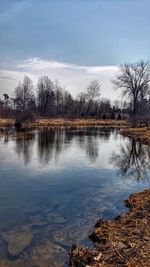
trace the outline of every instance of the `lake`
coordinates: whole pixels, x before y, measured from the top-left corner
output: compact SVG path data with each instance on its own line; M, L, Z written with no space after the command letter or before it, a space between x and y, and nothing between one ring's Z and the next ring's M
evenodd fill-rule
M117 129L89 128L59 128L43 129L44 128L22 133L14 133L13 130L6 130L2 129L0 133L0 266L10 266L53 267L68 266L68 252L73 244L93 246L88 238L88 234L93 228L97 220L101 218L112 218L125 211L126 211L123 202L131 193L149 188L150 184L150 150L148 147L122 136Z

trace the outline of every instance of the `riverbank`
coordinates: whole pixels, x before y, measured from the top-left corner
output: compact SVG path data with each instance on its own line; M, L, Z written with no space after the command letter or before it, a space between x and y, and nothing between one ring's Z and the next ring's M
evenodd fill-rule
M146 145L150 146L150 129L147 129L147 127L144 127L140 128L127 128L122 130L121 133L122 134L125 136L131 137L135 140L140 142Z
M46 127L53 126L64 126L79 127L96 126L102 126L117 127L126 126L127 124L127 122L123 120L107 120L89 119L76 119L72 120L62 119L39 119L34 122L35 127L36 126L48 126Z
M98 126L105 127L124 127L128 125L127 121L123 120L108 120L90 119L71 119L73 120L67 119L46 119L40 118L38 119L37 119L32 122L27 122L23 124L23 126L28 128L37 127L61 127L65 126L76 127ZM1 118L0 121L0 127L10 127L14 125L15 120L11 119L5 119Z
M133 267L150 266L150 227L149 223L150 219L150 189L143 192L133 194L125 201L125 205L129 208L129 212L126 213L111 220L106 221L104 220L99 220L96 224L94 230L90 235L90 239L94 242L94 249L89 249L85 247L78 248L74 245L70 254L70 266L73 267L85 266L92 267L109 267L107 266L116 267L122 266Z
M0 127L12 127L14 125L15 121L16 120L5 118L0 118Z
M150 227L149 223L150 219L150 189L143 192L132 194L126 202L125 200L125 205L129 208L129 212L126 213L111 220L105 221L106 220L101 220L96 223L94 230L89 237L93 241L94 245L94 249L89 249L85 247L78 248L74 245L70 253L70 266L73 267L85 266L92 267L110 267L108 266L115 267L123 266L132 267L139 267L143 266L148 267L150 266ZM145 127L141 128L131 128L127 127L120 132L125 136L131 137L135 140L141 142L146 145L150 146L150 130Z

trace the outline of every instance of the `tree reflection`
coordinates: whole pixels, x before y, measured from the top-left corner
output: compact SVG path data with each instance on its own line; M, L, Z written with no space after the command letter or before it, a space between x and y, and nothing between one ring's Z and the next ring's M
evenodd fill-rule
M90 159L92 163L93 162L97 162L96 161L99 155L99 154L98 138L97 137L89 136L88 136L86 144L86 153Z
M94 129L94 127L91 131L87 132L87 136L85 146L86 153L88 157L91 161L92 162L96 162L97 158L98 160L99 152L99 142L104 140L105 141L110 139L111 132L111 128L105 129L100 129L98 128Z
M15 143L15 150L18 156L23 159L25 164L29 163L33 158L37 156L39 161L44 165L48 165L50 162L55 164L57 161L59 156L65 154L70 147L70 146L78 151L81 150L85 153L87 158L93 163L98 159L99 155L99 146L101 141L108 141L111 135L112 129L104 129L96 127L91 128L64 128L58 127L60 128L40 128L39 130L28 132L22 132L18 133L14 132L12 133L14 134L9 136L9 133L2 131L1 135L5 143L9 141L9 137L14 137Z
M50 160L53 153L54 146L55 134L54 130L48 131L47 131L43 129L39 131L37 136L38 148L38 155L40 160L44 163L48 163Z
M25 163L25 164L29 163L33 154L33 147L35 139L35 133L33 132L27 133L29 132L24 132L26 133L17 133L16 138L16 152L20 158L23 157L23 159Z
M149 178L150 164L150 150L149 148L134 140L129 140L129 141L126 145L122 145L121 144L119 153L114 152L110 160L112 164L116 166L120 170L122 177L129 178L137 181L144 180L148 180Z
M55 161L57 161L57 157L59 156L62 151L62 150L67 149L67 148L71 143L73 136L66 134L66 130L62 128L52 128L50 129L41 129L38 133L38 138L37 136L38 142L38 151L39 159L40 159L42 163L47 164L54 158Z
M65 140L70 142L72 140L77 141L77 143L80 148L81 149L85 151L86 155L90 160L91 162L95 162L97 160L99 153L98 154L99 146L98 148L99 133L98 129L94 128L71 128L65 130Z
M3 139L4 143L7 143L9 140L9 133L7 129L1 128L0 129L0 139Z
M98 160L99 152L99 144L100 140L109 140L109 139L111 135L112 129L110 128L105 129L97 127L88 127L84 128L70 129L70 135L72 132L72 134L75 139L76 136L76 139L80 148L85 151L86 155L91 162L96 162L97 158Z
M102 129L99 133L99 136L102 140L107 141L110 139L111 134L115 132L115 128L106 128Z

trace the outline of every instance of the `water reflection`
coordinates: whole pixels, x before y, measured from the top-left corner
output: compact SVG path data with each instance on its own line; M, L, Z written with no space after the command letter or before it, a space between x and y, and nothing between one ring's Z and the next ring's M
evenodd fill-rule
M33 145L35 141L35 134L31 132L29 133L22 133L18 135L16 135L16 152L20 159L23 156L24 163L26 164L30 162L32 155L32 151Z
M71 147L76 146L80 148L85 154L91 163L96 163L98 160L101 148L101 142L109 141L112 133L114 137L118 138L118 134L117 130L109 128L103 129L93 128L48 128L42 128L42 129L29 132L21 133L16 133L11 129L2 129L0 132L0 138L4 137L3 138L4 144L6 144L11 140L13 135L13 141L15 144L15 151L19 158L23 159L24 163L26 164L30 163L35 153L37 156L39 161L44 165L49 165L52 160L56 163L60 155L61 155ZM131 179L139 181L148 179L148 175L150 168L150 149L142 144L135 141L136 140L129 139L128 142L124 142L120 144L119 150L111 155L110 164L118 168L120 172L122 177Z
M72 146L75 139L79 147L85 151L86 156L90 159L91 163L97 161L99 154L99 141L101 140L106 141L110 139L110 134L116 130L109 128L103 130L98 128L85 128L81 129L69 128L51 128L49 129L45 128L39 130L31 132L19 133L12 132L7 130L1 132L1 137L3 136L4 143L8 142L12 136L11 134L15 135L15 140L16 146L15 150L19 158L23 159L25 164L27 164L31 161L34 151L37 150L38 158L42 164L48 165L53 158L57 161L58 156L65 150Z
M132 182L129 178L126 184L124 180L119 178L117 170L113 165L121 170L125 166L124 174L135 176L129 169L141 168L146 173L149 169L149 149L141 145L119 135L115 129L85 128L56 128L46 129L42 128L30 132L22 133L16 133L13 129L0 131L0 186L0 266L17 267L25 266L38 267L48 266L59 267L64 267L67 259L68 252L72 244L76 242L80 245L84 244L86 245L88 233L95 223L100 218L111 218L124 211L123 200L127 198L129 194L135 191L144 190L149 184ZM116 150L112 158L112 163L109 162L110 156L115 148Z
M112 156L111 157L111 163L118 168L119 168L121 175L123 178L127 178L139 181L142 180L147 180L149 179L150 161L150 151L149 147L145 146L138 142L132 139L128 139L130 140L125 144L125 143L120 145L120 148L119 153L114 152Z
M9 138L10 134L9 136L10 131L6 128L0 128L0 138L3 138L4 142L5 145L9 140Z
M91 162L95 162L98 157L99 153L98 142L97 138L93 138L90 136L88 136L87 141L86 148L86 152L89 157L91 161Z
M54 147L55 136L55 132L53 130L49 132L42 130L40 132L39 131L37 136L38 144L38 153L39 157L42 162L47 163L50 161L51 157Z

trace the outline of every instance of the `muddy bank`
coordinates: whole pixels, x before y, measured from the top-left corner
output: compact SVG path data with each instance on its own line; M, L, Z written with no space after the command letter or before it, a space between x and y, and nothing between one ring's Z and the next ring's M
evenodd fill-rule
M36 119L36 120L31 123L32 122L29 122L23 123L23 127L31 128L34 127L54 127L67 126L76 127L96 126L100 126L119 127L126 126L129 124L124 120L107 120L89 119L76 119L72 120L66 119ZM0 127L6 127L13 126L15 122L15 120L11 119L0 119Z
M99 220L96 224L94 230L89 237L93 241L94 245L94 249L90 249L85 247L78 248L75 246L72 247L72 251L70 253L70 266L75 267L80 267L84 266L89 267L98 267L100 266L105 267L110 266L115 267L120 266L135 267L139 267L143 266L148 267L150 266L150 189L143 192L133 194L125 201L125 205L129 208L129 212L126 213L111 220L106 221L104 220Z
M140 142L146 145L150 146L150 129L147 129L147 127L143 127L141 128L127 128L121 131L121 133L125 136L131 137L135 140Z

